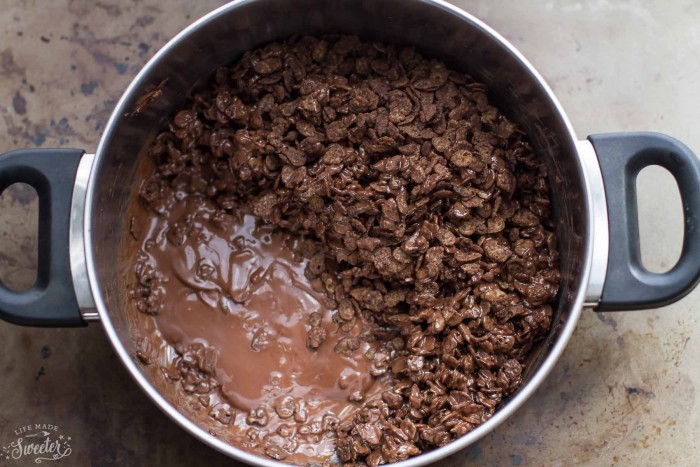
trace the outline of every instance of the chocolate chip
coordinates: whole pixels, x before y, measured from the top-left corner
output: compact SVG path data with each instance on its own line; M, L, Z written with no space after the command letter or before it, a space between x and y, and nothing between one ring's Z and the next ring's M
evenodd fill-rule
M312 350L318 349L322 345L326 338L326 332L324 328L320 327L312 327L309 331L308 335L307 346Z
M250 425L258 426L263 427L268 423L269 419L269 415L267 411L264 407L259 407L251 411L250 411L246 418L246 422Z
M229 406L231 405L224 403L214 406L210 412L210 416L222 424L226 425L230 424L234 415L234 410Z
M275 411L280 418L285 419L291 418L294 414L296 406L295 400L290 396L286 396L276 401L275 406Z

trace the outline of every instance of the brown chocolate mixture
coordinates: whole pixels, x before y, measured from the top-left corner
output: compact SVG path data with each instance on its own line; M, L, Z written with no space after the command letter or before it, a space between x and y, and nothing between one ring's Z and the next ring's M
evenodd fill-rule
M270 456L300 463L329 456L334 450L334 430L338 421L352 415L365 397L378 397L388 386L373 377L371 362L379 347L376 341L356 341L361 344L341 349L344 342L358 337L362 331L360 322L342 332L333 321L332 301L323 293L312 289L305 274L309 262L297 253L315 248L315 244L255 221L255 217L238 212L223 218L214 204L199 196L183 196L176 193L166 201L168 206L163 215L153 216L141 211L138 237L145 239L138 252L137 275L149 298L163 300L154 318L160 336L174 346L176 357L162 370L168 379L181 382L184 391L195 396L217 421L232 428L251 450L259 450ZM153 352L148 350L139 356L148 363Z
M354 394L359 401L372 384L369 361L363 356L373 347L368 342L346 353L335 352L332 346L319 344L316 352L307 350L307 323L315 322L320 334L338 339L327 297L309 288L303 274L304 263L293 259L294 245L285 244L283 235L268 226L256 229L253 216L245 216L243 221L218 226L210 220L215 211L200 199L188 198L184 203L184 212L171 211L171 221L182 220L184 214L188 232L182 237L183 243L166 241L173 223L152 222L161 232L152 232L149 238L162 238L161 242L149 250L149 264L157 265L159 274L172 280L159 282L159 289L175 306L165 308L155 317L158 328L168 342L185 343L201 342L217 350L221 356L231 355L236 358L218 358L216 364L216 378L221 385L224 393L234 406L249 412L272 400L290 396L304 399L345 401Z
M214 406L210 415L233 430L248 430L244 448L293 463L332 461L332 448L341 462L375 464L399 461L445 444L483 423L522 382L523 365L534 345L548 333L560 277L545 168L519 129L488 103L485 86L409 49L335 35L323 38L297 37L247 53L231 67L218 69L211 83L193 95L148 152L156 168L142 184L139 193L144 211L134 222L148 227L135 268L139 284L131 293L140 312L154 315L160 333L175 346L177 356L164 373L194 395L220 394L227 403Z

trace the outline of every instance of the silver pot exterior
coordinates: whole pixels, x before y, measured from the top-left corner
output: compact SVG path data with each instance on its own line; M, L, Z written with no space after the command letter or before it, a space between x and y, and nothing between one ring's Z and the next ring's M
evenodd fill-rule
M445 61L453 68L470 74L488 86L493 102L527 132L536 151L547 160L558 231L562 276L561 293L550 334L532 358L523 387L486 423L446 446L395 465L405 467L429 464L465 448L498 426L519 408L545 379L563 351L585 306L595 307L601 295L605 279L608 250L608 227L603 181L595 153L589 141L578 142L567 117L549 87L524 57L500 35L472 16L440 0L325 0L240 0L224 6L202 18L169 42L143 69L124 94L111 117L93 161L84 158L76 185L76 192L88 185L84 200L74 199L75 213L71 222L71 270L83 317L87 320L100 320L115 349L137 383L169 417L206 444L238 460L254 465L275 466L284 464L240 450L207 433L173 406L154 385L153 377L134 363L135 346L126 313L127 301L124 266L118 263L120 245L128 230L126 212L138 162L161 126L162 116L171 114L184 103L188 91L204 76L210 75L217 67L231 62L245 51L294 34L348 34L415 47L419 52ZM140 112L135 112L140 98L162 84L162 95Z

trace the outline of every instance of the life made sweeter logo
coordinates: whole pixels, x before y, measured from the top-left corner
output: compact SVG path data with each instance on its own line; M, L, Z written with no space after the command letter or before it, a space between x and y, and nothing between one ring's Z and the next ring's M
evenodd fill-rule
M30 461L39 464L50 461L57 461L71 455L72 451L71 444L72 438L61 433L58 425L48 424L33 424L17 428L14 432L16 439L9 444L0 447L0 461L9 462L21 460L25 462Z

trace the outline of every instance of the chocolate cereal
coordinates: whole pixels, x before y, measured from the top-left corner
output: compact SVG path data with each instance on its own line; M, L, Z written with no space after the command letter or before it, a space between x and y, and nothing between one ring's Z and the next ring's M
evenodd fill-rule
M308 312L304 320L306 349L312 356L329 346L342 358L365 359L370 378L384 383L382 392L373 396L360 385L346 392L355 409L345 418L332 415L332 423L303 424L312 411L298 416L300 402L287 398L242 414L257 438L274 417L286 422L258 448L271 458L284 460L295 451L295 434L334 440L336 459L345 463L375 465L400 461L449 443L488 420L505 400L523 384L524 363L539 340L548 334L559 283L558 257L546 170L524 133L488 101L486 87L465 74L450 70L444 63L423 57L412 48L362 41L356 36L303 37L273 43L245 54L231 66L218 69L209 84L194 93L155 140L147 154L156 166L140 187L140 201L152 216L163 216L171 207L172 196L207 203L209 219L220 224L241 213L255 216L260 223L299 238L293 252L305 261L304 277L314 292L324 296L338 334L329 335L321 314ZM212 363L211 349L199 344L175 348L179 356L171 378L198 397L220 387ZM158 264L139 260L134 267L138 282L132 293L137 310L156 317L168 303L167 293L159 283ZM167 242L183 242L191 227L186 220L168 225ZM211 416L225 425L236 418L234 403L211 409ZM256 351L265 353L269 335L257 335ZM217 269L202 263L198 274L208 278Z

